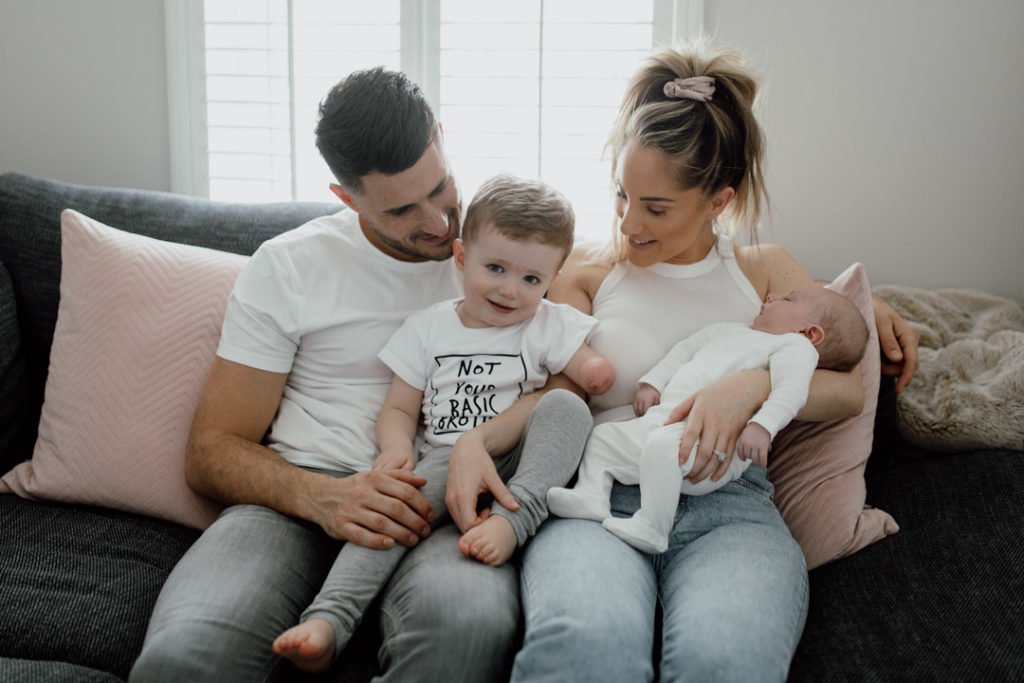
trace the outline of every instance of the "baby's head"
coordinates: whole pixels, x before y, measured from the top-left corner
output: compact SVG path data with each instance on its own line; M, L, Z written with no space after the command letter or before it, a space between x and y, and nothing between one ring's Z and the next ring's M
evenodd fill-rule
M752 325L754 329L775 334L793 332L803 334L812 342L819 354L818 367L847 372L859 363L865 352L869 332L863 317L855 305L847 298L823 287L811 285L799 288L785 296L770 294Z
M479 188L467 210L463 222L461 239L456 241L454 249L456 266L464 273L465 300L459 311L463 322L474 327L505 326L519 323L533 315L573 246L574 215L571 203L558 191L543 182L500 175L488 180Z

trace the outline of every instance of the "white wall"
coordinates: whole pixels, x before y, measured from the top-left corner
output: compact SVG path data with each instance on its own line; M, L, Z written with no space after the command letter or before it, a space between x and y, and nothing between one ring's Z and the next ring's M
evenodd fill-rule
M855 3L841 0L706 0L706 25L720 40L744 49L767 77L768 87L761 111L769 145L769 190L776 206L770 240L785 245L814 276L828 279L853 260L865 262L872 282L931 287L978 287L1024 302L1024 45L1019 35L1024 23L1024 3L1001 0L859 0Z
M931 287L980 287L1024 302L1024 48L1016 35L1024 24L1024 3L1001 0L784 0L706 0L706 23L719 37L748 51L770 82L762 111L769 142L769 186L775 205L773 229L765 236L788 247L814 276L829 278L855 259L865 263L873 282ZM168 190L170 181L162 0L0 0L0 171L14 170L71 182Z
M170 173L163 7L163 0L0 0L0 172L15 171L74 183L170 190Z

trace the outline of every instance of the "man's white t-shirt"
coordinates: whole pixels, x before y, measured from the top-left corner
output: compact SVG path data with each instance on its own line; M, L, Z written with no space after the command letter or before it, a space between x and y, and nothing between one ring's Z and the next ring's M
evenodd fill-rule
M597 323L595 319L568 305L543 300L533 316L515 325L483 328L466 328L454 309L461 299L443 302L408 318L380 352L379 357L406 383L424 392L421 412L425 425L426 442L431 446L452 446L461 434L492 418L510 406L519 398L542 387L549 375L561 372L590 335Z
M336 214L319 218L263 243L242 271L229 298L218 353L221 358L270 372L289 373L280 406L269 435L268 446L296 465L354 472L368 469L376 455L375 425L392 377L392 371L377 358L378 352L409 315L461 294L461 277L451 260L410 263L390 258L368 242L359 227L357 214L347 209Z

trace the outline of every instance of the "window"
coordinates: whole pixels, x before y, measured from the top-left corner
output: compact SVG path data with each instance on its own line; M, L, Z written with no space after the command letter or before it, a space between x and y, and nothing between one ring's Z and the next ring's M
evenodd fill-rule
M546 179L574 202L580 237L603 237L608 231L609 161L600 157L628 76L656 44L669 44L697 34L702 20L702 0L377 0L166 0L171 118L173 190L228 201L330 201L327 186L332 180L312 141L318 102L332 85L352 70L379 64L406 71L424 89L444 127L446 148L467 202L483 179L499 171Z

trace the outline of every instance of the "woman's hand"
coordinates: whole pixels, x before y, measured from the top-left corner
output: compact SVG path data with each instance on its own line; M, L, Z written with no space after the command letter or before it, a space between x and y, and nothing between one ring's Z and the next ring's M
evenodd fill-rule
M681 403L673 409L665 423L669 424L686 419L687 423L680 442L679 453L680 466L686 462L693 447L697 444L697 451L693 465L686 479L693 483L705 480L709 475L715 482L726 473L733 457L737 440L749 420L764 402L771 390L770 378L767 370L745 370L737 373L709 385ZM724 454L724 459L720 460L716 453Z
M485 448L482 436L478 430L472 430L459 437L452 449L449 466L445 501L451 517L461 532L465 532L484 521L489 515L489 510L481 514L476 513L479 495L488 491L508 510L516 510L520 507L497 473L492 457Z
M918 334L887 302L877 296L873 296L875 319L882 355L881 359L882 374L898 377L895 389L898 394L909 384L919 365L918 352Z

